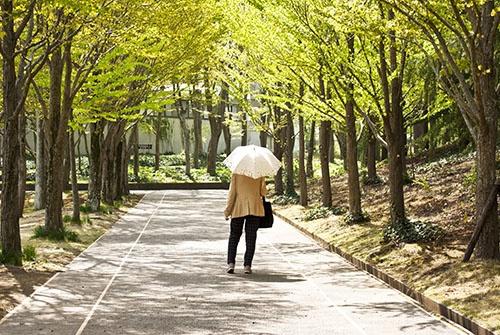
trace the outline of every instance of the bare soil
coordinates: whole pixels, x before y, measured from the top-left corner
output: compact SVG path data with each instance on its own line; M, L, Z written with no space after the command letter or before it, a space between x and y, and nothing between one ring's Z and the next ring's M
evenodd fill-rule
M398 245L383 243L382 232L389 219L389 192L387 183L363 187L362 206L371 218L370 222L357 225L346 225L343 216L330 216L326 218L309 221L302 220L307 209L299 205L275 206L275 210L331 243L352 254L373 264L414 288L434 299L443 303L495 331L500 331L500 261L482 261L473 258L471 262L462 264L461 260L475 225L474 216L474 186L475 180L473 156L467 156L454 156L431 163L410 165L409 172L413 179L413 183L405 186L405 195L407 215L411 220L418 220L438 225L444 229L445 235L436 242ZM333 207L348 207L347 176L332 177ZM317 180L312 180L309 188L311 205L320 203L321 195L321 183ZM387 181L387 170L382 166L377 170L383 181Z
M35 291L37 287L42 285L58 271L64 271L65 266L116 223L122 215L139 202L142 196L133 194L114 206L105 206L103 212L89 213L81 213L83 222L79 224L73 223L66 223L67 228L78 233L79 242L57 242L33 237L33 228L44 223L44 210L33 211L33 194L28 194L25 214L21 221L21 235L23 248L30 245L35 247L37 256L35 260L30 262L24 261L23 267L15 267L0 265L0 319L4 316L24 299ZM65 193L63 215L71 215L72 201L70 193ZM86 194L81 194L81 204L86 200Z

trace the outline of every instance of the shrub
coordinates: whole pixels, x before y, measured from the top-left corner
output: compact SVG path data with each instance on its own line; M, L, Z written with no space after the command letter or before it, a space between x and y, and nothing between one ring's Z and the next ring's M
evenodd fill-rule
M80 222L82 225L85 224L91 224L91 220L89 216L87 215L83 215Z
M279 205L285 205L294 204L298 204L299 200L298 196L296 195L278 195L280 196L276 196L273 200L273 203Z
M368 213L364 212L362 212L362 213L358 215L354 215L350 213L347 213L344 217L344 222L347 224L357 224L370 221L370 217Z
M37 256L37 254L35 246L31 245L28 245L23 248L23 258L25 261L32 262L36 260Z
M77 233L68 229L64 226L62 230L60 230L53 232L48 232L44 226L38 226L34 228L32 239L33 238L43 238L54 241L63 241L78 242L79 238Z
M378 175L374 176L376 177L368 178L367 172L365 169L361 174L361 178L363 185L368 185L366 186L373 185L378 185L383 183L383 181Z
M430 184L427 179L423 178L416 178L414 181L414 183L420 186L426 191L430 191L431 189Z
M304 216L304 220L306 221L310 221L318 219L325 218L331 215L340 215L344 213L345 213L345 208L341 207L333 207L331 208L318 205L316 205L306 210Z
M464 187L469 189L473 188L476 184L477 180L477 174L475 170L473 170L473 171L465 175L465 176L462 183Z
M63 222L67 223L72 221L72 216L70 215L64 215L63 220Z
M91 211L91 209L89 205L87 204L82 204L80 207L80 211L83 213L90 213Z
M438 239L444 235L444 231L439 226L419 221L411 221L407 218L402 221L394 225L388 225L384 230L384 241L387 242L391 241L408 243L425 242L431 242Z

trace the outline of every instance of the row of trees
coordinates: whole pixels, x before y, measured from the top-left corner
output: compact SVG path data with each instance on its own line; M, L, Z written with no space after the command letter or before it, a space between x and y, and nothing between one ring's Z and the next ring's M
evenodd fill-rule
M173 89L164 89L167 83L176 83L203 68L210 81L213 75L211 67L217 51L216 47L224 32L219 17L222 8L214 1L185 0L151 3L109 0L97 1L21 1L5 0L0 3L2 14L1 44L3 96L2 121L2 173L1 232L3 257L10 263L21 264L22 260L19 220L23 213L25 199L26 155L36 156L36 180L35 209L45 209L45 234L57 236L64 232L62 213L62 192L68 180L72 181L74 206L73 219L79 221L79 202L75 158L75 145L88 138L80 134L87 133L90 141L88 205L94 210L99 209L101 201L111 203L128 192L128 163L130 156L137 148L137 126L144 117L161 110L176 99ZM27 129L32 126L36 128L36 152L31 152L26 144Z
M460 139L472 138L476 149L476 217L479 217L496 182L496 157L500 88L498 77L500 62L498 28L500 18L497 1L476 0L458 1L399 0L355 1L284 0L278 3L262 0L245 4L233 2L231 26L233 41L226 55L231 66L227 68L234 94L242 97L251 93L248 88L252 82L258 82L262 88L258 95L269 108L268 116L272 119L275 155L281 159L283 153L287 174L286 191L292 191L293 160L289 134L294 132L292 119L299 119L299 176L305 176L304 151L304 120L320 123L320 156L322 167L322 201L324 206L331 206L331 190L328 166L332 128L343 135L349 191L349 214L353 221L364 220L361 202L357 144L362 126L369 128L368 169L371 177L375 177L374 150L375 140L387 150L390 193L390 228L404 240L413 225L406 217L403 186L405 182L408 132L412 126L416 136L422 136L428 129L428 121L440 114L460 113L469 135L461 134ZM488 211L476 253L479 258L500 258L497 204ZM306 178L300 177L301 203L307 204ZM278 193L282 190L282 176L278 174L275 183Z
M23 207L27 149L25 144L26 126L36 125L37 137L36 153L37 175L36 207L46 210L45 228L48 234L63 231L61 210L63 186L68 179L73 180L74 216L78 221L78 193L75 168L75 145L87 137L77 135L86 132L90 138L89 206L96 211L101 201L112 202L128 192L128 163L132 154L137 157L138 127L143 119L171 104L175 107L182 128L188 175L192 156L195 167L199 165L201 110L208 115L210 126L207 166L208 173L215 175L217 149L220 137L230 139L228 124L236 120L251 121L261 133L261 145L266 146L270 135L275 155L285 163L285 174L281 170L275 178L276 193L295 193L293 145L298 134L301 203L307 205L307 175L311 176L316 128L319 128L319 151L322 175L322 202L325 207L332 205L329 166L334 133L337 138L348 174L350 216L354 222L363 219L358 161L361 142L366 143L366 162L370 179L376 180L375 152L378 144L388 156L391 226L397 233L411 230L412 223L406 218L403 187L405 178L408 131L412 131L415 138L422 137L421 148L428 147L427 135L429 122L443 115L461 115L477 149L476 212L479 216L496 178L495 161L498 125L499 67L498 41L499 9L495 0L440 1L428 0L371 0L331 1L315 0L251 1L179 0L151 3L133 0L73 1L23 1L1 0L2 13L3 111L3 174L1 220L3 253L13 264L21 263L19 221ZM495 205L488 214L477 252L480 258L500 258L497 210ZM188 109L194 110L195 142L192 155L186 117ZM229 98L239 101L239 110L228 113ZM250 100L259 100L261 107L255 109Z

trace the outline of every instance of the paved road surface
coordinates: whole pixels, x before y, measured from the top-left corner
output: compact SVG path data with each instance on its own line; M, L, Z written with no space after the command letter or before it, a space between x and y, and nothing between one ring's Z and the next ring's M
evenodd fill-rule
M0 323L0 335L29 335L174 334L366 334L389 335L393 334L434 335L465 334L458 329L427 314L405 297L365 273L358 271L338 256L321 249L311 240L279 220L273 228L259 231L258 242L253 275L242 275L242 263L237 264L237 273L233 275L225 274L226 241L228 233L228 225L222 217L225 191L172 191L148 193L145 198L105 235L69 265L66 271L57 275ZM241 262L244 247L240 246L238 258Z

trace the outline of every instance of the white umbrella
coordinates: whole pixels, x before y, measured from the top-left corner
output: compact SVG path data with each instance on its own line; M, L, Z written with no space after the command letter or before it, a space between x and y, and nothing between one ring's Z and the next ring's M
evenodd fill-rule
M247 176L255 179L266 176L274 176L281 167L281 162L277 159L269 149L253 145L248 145L246 146L242 146L235 148L227 158L223 162L233 173Z

